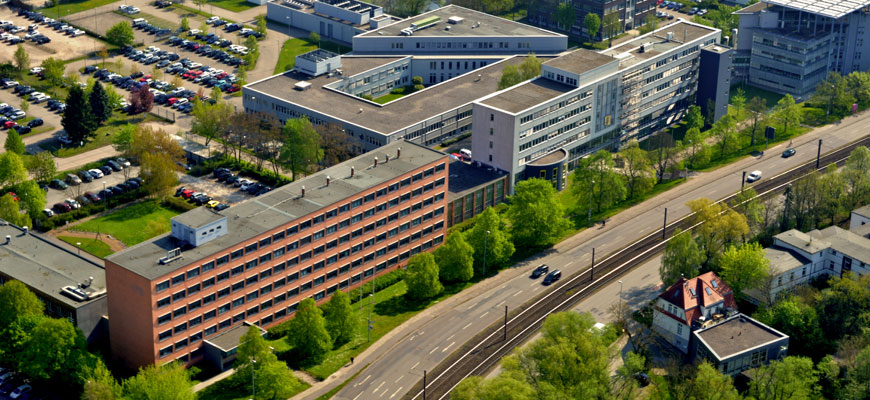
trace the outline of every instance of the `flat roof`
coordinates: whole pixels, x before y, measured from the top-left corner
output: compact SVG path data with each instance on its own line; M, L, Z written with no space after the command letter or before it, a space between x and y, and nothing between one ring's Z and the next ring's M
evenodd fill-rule
M703 340L707 347L715 353L719 360L724 360L735 355L760 346L765 345L788 336L781 333L753 319L742 314L737 314L724 321L710 327L693 332Z
M792 249L774 245L764 249L766 258L770 261L771 272L778 273L784 272L805 265L810 264L811 260Z
M543 63L543 65L578 74L582 74L596 68L607 64L616 60L614 57L591 50L581 48L547 61Z
M810 13L832 18L838 18L857 10L870 4L870 1L842 0L765 0L764 2Z
M381 36L402 36L401 30L407 28L413 23L432 17L441 17L438 22L426 28L414 31L413 36L439 37L460 37L475 36L479 37L518 36L541 36L564 37L564 35L477 11L455 5L447 5L447 6L412 17L390 25L361 34L360 37ZM452 24L447 21L451 17L458 17L463 19L461 23ZM451 30L444 30L448 25Z
M526 56L512 56L501 61L492 63L485 66L393 101L384 105L378 105L355 96L323 87L344 78L337 76L331 77L324 75L314 78L304 73L288 72L261 80L245 86L246 90L260 92L325 115L387 135L477 100L481 97L498 91L498 82L505 64L520 64ZM355 56L342 56L342 65L343 77L350 77L372 69L407 57ZM293 85L302 81L311 83L311 87L304 91L295 90Z
M870 218L870 205L866 205L859 208L852 210L852 212L850 212L866 218Z
M566 150L560 148L553 151L541 157L536 159L531 162L527 163L527 165L537 166L544 165L549 165L557 162L567 157L568 154Z
M753 4L741 9L731 13L737 15L744 14L752 14L760 11L765 9L769 7L769 4L765 2L760 2Z
M571 91L578 88L565 84L541 77L532 80L507 89L491 97L482 100L481 103L490 106L512 113L517 113Z
M162 265L157 261L168 251L180 247L180 243L169 234L159 236L111 255L106 259L122 267L151 280L188 266L193 262L230 249L277 227L356 195L430 163L447 158L446 154L411 142L399 141L387 145L273 190L266 194L250 199L217 213L228 217L227 234L193 248L182 247L182 259ZM389 162L380 162L377 167L372 166L374 156L384 161L386 153L391 156ZM325 185L327 176L332 177L329 186ZM354 177L350 177L351 166L355 169ZM395 157L401 147L401 157ZM303 185L305 189L305 196L301 196Z
M493 167L484 165L478 166L472 165L459 160L451 159L449 164L448 199L453 199L465 195L467 191L496 180L504 178L506 173Z
M775 235L774 238L794 247L800 249L806 253L813 254L828 248L831 244L826 241L817 239L814 240L811 236L796 229L792 229Z
M624 69L636 64L655 57L688 43L718 31L719 30L679 19L676 23L669 25L647 34L638 37L614 47L603 51L600 53L620 59L620 69ZM674 34L672 40L667 40L667 35L670 31ZM641 46L645 44L651 44L651 46L645 46L644 51L640 51Z
M222 220L226 217L211 209L204 207L199 207L197 208L171 218L171 220L189 227L196 228L215 222Z
M831 226L824 229L811 231L809 235L814 237L823 239L829 243L831 248L865 264L870 264L870 240L856 233L841 228L837 226Z
M41 295L73 308L85 305L104 297L104 293L90 300L78 301L61 293L62 289L67 286L77 287L93 278L90 286L85 289L86 293L100 292L106 289L105 271L101 264L101 260L83 252L80 256L74 247L49 236L45 236L31 231L24 235L23 229L0 220L0 273L23 283ZM10 242L6 244L6 235L10 236ZM89 239L81 238L83 243Z
M241 339L248 331L250 326L256 326L246 321L243 323L232 327L219 333L219 334L204 341L205 342L225 352L228 352L238 347ZM261 332L261 334L265 334L266 331L261 328L257 327Z

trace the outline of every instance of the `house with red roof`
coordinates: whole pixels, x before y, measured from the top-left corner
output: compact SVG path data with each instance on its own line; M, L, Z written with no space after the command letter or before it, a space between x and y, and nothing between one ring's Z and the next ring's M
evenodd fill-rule
M712 271L693 278L681 278L656 299L653 317L652 329L681 351L688 354L692 331L703 328L714 322L736 313L737 309L732 289L726 284Z

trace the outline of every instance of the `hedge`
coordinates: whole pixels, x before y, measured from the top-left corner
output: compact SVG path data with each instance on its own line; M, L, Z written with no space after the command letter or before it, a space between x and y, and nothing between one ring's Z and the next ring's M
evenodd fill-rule
M255 179L260 182L271 186L275 188L291 182L289 178L282 176L276 176L273 172L263 168L259 168L255 165L245 161L238 161L222 154L216 159L207 161L202 164L193 167L188 173L193 176L200 177L211 173L218 168L228 168L238 173L238 175Z
M130 192L124 193L118 196L114 196L106 201L84 205L79 209L65 213L56 215L52 217L48 217L41 213L34 221L35 226L39 231L44 232L77 220L111 209L110 204L112 204L116 207L122 204L146 197L148 194L143 188L139 188ZM45 205L50 208L54 205Z

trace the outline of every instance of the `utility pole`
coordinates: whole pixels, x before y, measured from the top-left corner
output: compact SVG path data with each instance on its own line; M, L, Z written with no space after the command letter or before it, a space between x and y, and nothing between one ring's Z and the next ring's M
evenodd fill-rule
M483 261L483 276L485 279L486 275L486 264L487 244L488 237L491 231L487 230L485 236L484 248Z
M371 333L373 326L372 327L371 313L374 306L373 301L374 303L374 300L373 295L370 295L371 299L371 305L367 322L368 322L368 328L367 330L368 334L367 338L367 342L370 342L370 339Z
M591 179L590 186L589 199L588 218L588 224L591 225L591 219L592 205L593 199L594 185L595 181Z
M595 248L593 247L592 251L592 255L591 272L591 281L594 281L594 275L595 257Z
M664 220L662 234L662 239L663 241L666 237L667 218L667 208L665 208L664 211Z
M428 371L424 370L423 379L423 400L426 400L426 382L427 372Z
M507 329L508 313L508 307L509 306L505 305L505 310L504 325L504 329L503 340L507 341L506 340Z
M255 382L254 378L255 374L255 369L254 369L256 362L256 361L253 357L249 360L251 361L252 372L251 377L252 375L252 400L256 399L255 398Z
M818 144L817 156L816 165L816 169L818 169L820 165L820 155L822 143L822 139L819 139Z
M743 189L745 184L746 178L746 171L743 171L742 175L741 186L741 192Z

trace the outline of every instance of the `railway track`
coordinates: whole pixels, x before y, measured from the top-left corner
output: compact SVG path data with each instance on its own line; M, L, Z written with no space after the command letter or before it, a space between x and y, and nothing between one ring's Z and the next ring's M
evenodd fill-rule
M507 323L500 322L491 325L455 351L433 370L426 373L423 380L418 381L403 398L417 400L446 399L460 381L469 376L483 374L538 330L546 317L553 313L571 309L579 301L592 294L599 288L606 285L659 252L676 229L688 230L693 228L690 214L630 244L623 249L609 255L583 271L578 272L555 284L553 288L511 312L507 317ZM781 192L792 182L817 169L817 161L813 160L775 176L763 180L752 186L762 198ZM842 167L853 149L859 146L870 146L870 136L823 155L819 158L818 169L822 170L832 162ZM718 201L729 201L735 197L735 193Z

